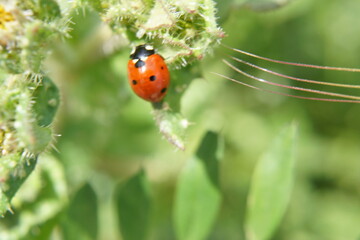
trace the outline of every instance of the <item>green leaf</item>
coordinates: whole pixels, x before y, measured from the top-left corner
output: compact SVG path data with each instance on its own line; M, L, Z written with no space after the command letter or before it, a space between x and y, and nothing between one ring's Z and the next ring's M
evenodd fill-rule
M175 203L174 210L174 220L176 233L178 240L198 240L205 239L209 233L214 222L220 205L221 197L218 190L209 177L203 160L194 157L188 161L181 173L178 180ZM211 133L204 140L201 146L205 145L209 142L215 142ZM197 154L201 153L202 157L206 157L203 153L203 147L201 147ZM214 156L210 156L210 158L214 158ZM217 177L217 173L213 175Z
M248 199L245 228L248 240L263 240L270 239L274 231L277 227L285 212L290 198L294 176L294 146L296 127L293 125L287 128L278 136L259 162L256 167L252 179L251 187Z
M118 217L120 225L121 232L124 240L141 240L146 239L147 235L150 217L151 209L151 199L149 191L149 184L144 171L140 170L136 175L131 178L117 189L116 194L116 204L118 212Z
M19 139L19 145L24 146L28 152L34 154L38 154L45 150L50 143L52 139L52 132L51 128L47 127L43 127L39 126L35 118L35 115L33 109L32 94L25 87L19 96L19 103L16 107L16 111L15 116L16 122L15 126L16 134Z
M98 219L98 206L96 194L93 189L89 184L85 184L76 194L70 203L67 213L67 219L63 222L64 230L64 234L66 239L76 238L77 239L96 239L98 231L98 227L97 223Z
M230 15L230 10L235 9L233 8L238 6L236 5L244 4L242 3L247 1L245 0L216 0L213 2L216 2L217 14L216 14L219 18L218 20L219 24L224 23L226 19L227 20Z
M35 103L33 107L36 113L36 119L39 126L47 126L51 124L54 117L58 108L60 102L59 93L58 89L51 79L45 76L44 76L41 83L36 89L33 94L33 96L35 99Z
M16 169L11 173L8 180L7 181L8 189L4 191L6 196L11 200L12 198L18 190L23 183L34 169L36 165L37 159L37 157L28 159L22 161L22 163L18 165Z
M52 20L58 17L61 17L61 12L59 6L55 0L39 0L39 12L41 16L40 17L46 20Z
M179 113L174 112L169 109L164 108L160 109L156 109L158 103L155 103L154 106L155 110L153 112L154 117L160 131L167 140L176 147L181 150L185 150L185 132L189 124L188 120L186 119Z
M181 102L184 95L190 84L196 79L202 78L203 75L201 65L197 62L182 68L183 69L175 70L171 71L171 81L165 101L169 104L169 108L175 112L181 112ZM162 53L165 55L173 55L177 54L176 50L166 49L162 49Z
M86 6L81 6L83 7L73 8L70 16L72 20L75 24L71 26L72 30L70 33L70 37L67 42L74 45L73 47L83 51L84 46L82 43L89 39L97 28L98 28L101 23L98 13ZM77 54L81 57L82 52ZM76 45L80 44L81 46Z
M181 150L185 150L185 138L187 129L190 124L188 120L181 114L181 100L184 93L191 81L197 78L201 77L200 67L196 64L186 67L181 70L172 72L171 80L171 84L169 89L168 94L164 100L167 102L153 103L153 109L154 107L153 115L161 134L172 144L176 147Z
M100 0L81 0L77 2L79 8L80 7L86 7L90 6L91 7L95 10L99 12L102 12L104 9Z
M28 177L30 174L34 169L36 165L37 159L35 156L34 158L24 159L17 167L13 169L9 176L5 176L8 178L5 183L0 185L0 216L3 216L7 210L9 210L11 200L19 189L20 187Z
M210 131L205 134L205 135L196 153L196 155L203 163L208 176L213 184L218 187L219 185L219 171L218 169L219 165L219 161L222 157L223 153L223 150L220 139L217 133Z
M1 189L0 192L0 217L3 217L6 212L10 209L10 202L8 198L2 191Z
M40 157L36 166L36 170L29 176L16 194L14 204L13 213L6 213L5 218L0 220L1 235L0 239L34 240L41 240L50 239L53 228L57 224L68 199L67 194L67 190L63 167L59 161L51 156L45 154Z

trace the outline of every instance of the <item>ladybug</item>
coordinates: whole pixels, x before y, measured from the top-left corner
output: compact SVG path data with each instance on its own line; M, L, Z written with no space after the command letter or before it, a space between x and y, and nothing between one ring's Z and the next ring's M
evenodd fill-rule
M155 49L151 45L146 44L137 46L132 52L128 64L128 77L129 83L136 94L141 98L147 101L154 102L159 102L165 97L170 81L170 74L164 59L161 55L155 53Z

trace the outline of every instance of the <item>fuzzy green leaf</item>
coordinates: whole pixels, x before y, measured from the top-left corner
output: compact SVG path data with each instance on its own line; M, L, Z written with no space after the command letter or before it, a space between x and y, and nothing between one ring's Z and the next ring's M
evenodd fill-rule
M33 107L36 113L36 119L39 126L47 126L51 124L54 117L58 108L60 102L59 93L58 89L51 79L47 77L43 77L41 85L38 86L34 92L33 95L35 99L35 103Z
M5 193L9 199L13 199L12 198L23 183L30 174L34 169L36 165L37 159L38 158L29 158L31 159L27 159L20 164L19 165L11 174L8 180L7 179L8 188L5 192Z
M10 209L10 202L8 198L2 191L1 189L0 192L0 217L3 217L6 212Z
M48 155L42 155L38 161L36 171L33 171L16 194L16 201L13 202L15 206L12 213L7 213L1 221L2 230L0 235L2 239L33 240L42 240L51 239L51 233L58 221L60 215L63 215L64 206L67 204L67 190L63 167L58 160Z
M20 187L28 177L35 167L36 166L37 158L32 158L28 159L24 159L17 167L13 169L5 183L1 185L0 194L0 216L4 215L5 212L9 209L11 200L16 193Z
M247 239L252 240L265 240L270 238L277 227L284 214L290 198L294 176L294 144L296 127L292 126L287 128L276 138L262 158L258 163L252 178L250 193L249 192L246 219L246 231Z
M188 120L186 119L179 113L174 112L168 109L154 109L153 114L160 131L165 137L168 141L176 147L181 150L185 150L185 132L189 124Z
M83 8L87 7L91 6L90 7L99 12L103 11L103 9L102 4L100 0L80 0L76 2L76 7L83 7Z
M184 93L191 81L197 78L201 78L200 66L195 64L195 65L185 67L181 70L173 72L172 71L171 82L168 92L168 94L165 99L166 103L153 103L153 109L154 107L153 115L161 134L172 144L176 147L181 150L185 150L185 138L187 129L190 124L188 120L181 114L181 100Z
M40 17L46 20L53 19L61 16L61 12L59 6L55 0L39 0L39 11L41 16Z
M49 144L52 140L52 131L50 127L39 126L38 122L45 123L49 123L52 119L56 111L59 99L56 99L56 91L53 86L48 89L49 91L48 93L42 93L38 92L37 96L41 99L35 99L36 104L31 98L34 98L33 94L29 88L23 87L23 91L18 95L19 101L16 107L15 120L16 120L15 124L16 134L19 139L20 144L19 145L24 147L29 152L33 154L38 154L44 151ZM45 109L42 107L45 105L50 105L49 108ZM45 78L45 85L50 83ZM47 101L46 97L50 97L49 101ZM49 111L50 107L53 109ZM43 94L42 98L40 95Z
M149 184L144 171L140 170L136 175L131 178L118 188L116 192L116 204L118 211L118 217L120 225L121 232L124 240L141 240L146 239L149 222L150 218L151 206L151 199L149 191Z
M221 197L219 192L215 184L218 181L216 148L217 146L217 135L214 133L207 133L197 153L197 156L189 160L179 176L176 195L174 211L174 222L177 236L179 240L198 240L205 239L209 233L214 222L220 205ZM207 152L205 150L206 147L215 148Z

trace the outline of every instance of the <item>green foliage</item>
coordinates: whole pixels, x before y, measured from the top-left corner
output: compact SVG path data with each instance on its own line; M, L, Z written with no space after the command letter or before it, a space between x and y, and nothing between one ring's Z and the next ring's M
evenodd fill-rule
M222 1L200 0L183 1L145 0L124 1L110 0L17 0L0 2L0 213L0 239L44 240L49 239L153 239L300 240L305 239L322 240L359 239L360 206L358 186L360 175L358 124L360 120L359 107L354 104L334 104L296 100L252 90L218 78L210 72L217 72L257 86L223 64L220 59L239 55L217 44L222 38L225 45L251 51L260 55L284 60L325 65L356 67L359 60L360 38L358 13L360 9L359 1L311 0L286 1L268 0L228 0ZM126 67L132 46L150 42L165 59L171 69L171 84L164 102L152 105L137 98L128 85ZM330 82L344 82L357 79L356 75L275 65L274 70L294 76ZM298 124L298 137L294 139L295 126L283 128L295 120ZM251 74L268 79L272 77L252 70ZM276 10L266 15L251 10ZM251 71L244 66L239 66L242 70ZM251 59L255 64L264 64Z
M189 124L188 120L184 118L181 114L172 112L171 110L165 109L158 109L155 106L155 110L153 112L155 120L159 128L160 132L164 135L167 140L179 149L184 150L185 150L185 144L184 140L185 136L185 132L189 125Z
M2 200L0 215L4 214L12 198L20 186L35 167L37 156L49 146L53 138L53 134L50 125L54 117L59 104L59 94L57 88L49 77L44 74L42 65L50 50L49 45L53 44L55 39L66 35L66 24L62 25L64 20L57 20L60 16L59 7L55 1L20 1L10 5L0 5L0 21L4 23L0 33L0 65L2 73L0 109L0 127L2 135L1 143L1 167L3 184L1 186L2 197L7 196L7 201ZM33 20L29 15L31 9ZM5 19L4 15L11 16ZM51 21L56 21L56 25Z
M68 196L67 187L65 180L63 166L59 161L48 155L44 154L37 160L36 168L27 179L19 190L14 198L18 200L13 201L12 208L13 213L7 212L1 221L0 239L41 240L49 239L53 232L54 227L59 224L66 205ZM35 166L34 162L29 162L23 170L23 176L29 175L24 171L29 171L30 168Z
M3 214L8 210L10 209L10 204L11 200L32 171L34 170L36 163L36 158L31 158L24 161L23 160L22 164L19 164L14 168L10 170L6 180L6 184L3 184L2 187L0 194L0 208L1 214Z
M196 153L196 158L202 161L208 176L210 180L214 186L219 187L219 161L223 156L224 152L223 145L221 137L215 132L209 131L205 135Z
M98 232L98 228L97 224L98 216L97 197L92 187L88 184L86 184L77 191L70 202L68 207L66 211L66 215L62 221L62 226L65 240L66 239L74 238L79 239L93 239L97 238Z
M52 132L49 126L53 119L59 102L59 96L57 88L52 83L50 79L46 78L45 84L52 84L49 94L42 94L41 98L41 102L34 103L34 99L40 96L41 92L44 87L39 83L35 84L30 82L28 78L23 79L24 76L8 76L3 85L3 89L4 93L1 100L2 111L0 124L2 133L1 148L1 174L3 181L1 185L2 197L7 196L7 204L0 206L1 211L0 214L3 215L11 200L20 186L32 171L35 168L37 155L46 149L52 141ZM40 106L41 104L46 105L52 105L45 108ZM6 193L11 191L11 195ZM44 122L46 116L46 122Z
M295 125L287 128L275 139L273 143L256 166L252 179L248 201L246 220L246 231L247 239L252 240L263 240L270 239L281 220L286 210L290 198L294 177L294 167Z
M174 221L178 239L187 239L191 240L204 239L208 235L217 213L220 202L220 195L216 188L213 186L208 177L205 170L200 161L193 159L191 159L184 169L181 175L177 186L177 190L174 211Z
M59 101L60 99L58 90L55 84L47 77L42 78L42 84L38 86L35 90L33 94L35 101L33 108L36 114L36 118L38 126L49 126L52 122L56 113L58 107L60 103Z
M212 0L196 0L189 2L171 0L167 1L146 1L136 0L130 2L124 1L120 2L116 1L109 1L109 7L102 16L109 25L117 32L122 33L126 33L132 45L144 42L144 40L154 43L156 48L160 49L168 64L172 67L186 66L190 62L202 59L211 49L213 45L223 37L223 33L217 25L215 14L216 9Z
M149 189L149 184L144 171L140 170L139 172L121 186L120 186L116 192L116 203L118 211L118 216L122 235L124 240L140 240L147 239L150 220L151 204L151 199Z
M217 143L218 141L216 133L208 132L203 141L198 151L198 155L188 160L181 173L178 180L177 187L174 210L174 221L177 239L182 240L197 240L206 239L216 218L220 206L221 196L218 188L212 181L216 180L218 172L217 164L215 162L217 157L215 153L217 149ZM213 148L211 152L205 154L203 150L204 146Z
M175 65L180 63L184 66L187 62L202 58L209 50L211 46L219 40L222 33L215 20L215 9L212 1L201 1L188 5L175 1L164 2L159 1L149 2L136 1L131 3L106 1L75 1L71 3L52 0L42 1L17 1L12 5L0 5L1 10L0 14L1 30L0 66L7 75L7 80L3 81L4 89L8 86L14 89L3 94L1 128L4 132L4 138L11 134L11 152L16 156L35 157L46 149L53 137L51 125L59 104L59 94L55 85L49 77L44 74L47 70L43 65L50 52L55 50L54 45L61 44L58 40L72 37L73 42L83 41L89 37L103 19L116 33L129 33L123 38L128 41L139 42L132 38L131 31L142 41L149 38L157 45L165 41L168 48L163 55L168 57L168 63ZM185 149L184 138L187 121L177 112L167 111L159 109L156 113L156 121L162 134L179 149ZM80 23L82 16L79 11L92 17L80 24L75 24L73 30L69 27L71 20ZM143 16L145 12L150 15L146 21ZM8 149L4 142L3 149ZM5 209L4 204L0 209ZM8 170L9 174L14 170ZM20 162L20 157L16 160Z

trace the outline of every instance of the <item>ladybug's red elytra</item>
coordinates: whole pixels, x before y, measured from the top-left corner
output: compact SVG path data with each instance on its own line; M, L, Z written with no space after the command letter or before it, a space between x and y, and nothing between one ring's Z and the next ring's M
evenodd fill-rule
M159 102L165 97L170 81L170 74L164 59L161 55L155 53L153 46L146 44L137 46L132 52L128 64L128 77L129 83L136 94L141 98L147 101L154 102Z

